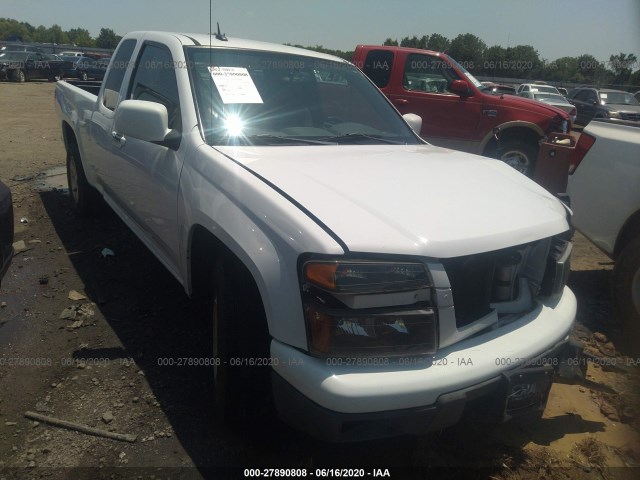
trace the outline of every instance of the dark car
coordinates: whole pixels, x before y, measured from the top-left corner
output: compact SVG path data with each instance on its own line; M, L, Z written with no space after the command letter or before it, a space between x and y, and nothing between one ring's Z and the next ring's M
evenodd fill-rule
M577 118L576 123L583 125L587 124L594 118L607 118L617 120L640 121L640 102L630 93L618 90L610 89L603 89L588 87L575 88L570 92L568 100L577 107Z
M82 80L91 80L89 79L99 80L103 79L111 57L105 58L100 58L96 59L88 57L79 57L76 64L76 76Z
M37 52L42 53L42 49L38 47L31 46L27 46L20 44L6 44L1 46L0 47L0 53L9 52Z
M0 283L10 265L13 254L13 237L14 231L13 212L13 208L11 192L4 183L0 182Z
M56 81L64 77L65 61L54 55L48 55L40 53L22 52L7 52L5 53L0 53L0 78L4 78L18 82L24 82L31 79L46 79L50 81Z
M77 61L82 57L67 55L60 55L60 58L65 62L64 71L64 78L78 78L77 67Z

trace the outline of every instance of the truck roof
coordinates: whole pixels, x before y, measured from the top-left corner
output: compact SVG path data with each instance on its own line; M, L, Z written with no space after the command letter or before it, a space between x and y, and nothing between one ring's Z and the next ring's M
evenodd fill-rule
M147 37L153 37L157 39L164 37L168 40L177 38L184 46L207 46L211 45L212 48L235 48L242 49L266 51L292 54L348 63L346 60L335 56L301 48L273 43L230 37L226 37L228 40L220 40L216 38L215 34L189 33L154 31L135 31L127 34L122 38L134 38L139 39Z
M370 45L360 44L355 47L358 49L362 48L369 49L384 50L404 52L413 53L419 53L423 54L426 53L439 56L447 53L430 50L417 48L407 47L394 46L384 45Z

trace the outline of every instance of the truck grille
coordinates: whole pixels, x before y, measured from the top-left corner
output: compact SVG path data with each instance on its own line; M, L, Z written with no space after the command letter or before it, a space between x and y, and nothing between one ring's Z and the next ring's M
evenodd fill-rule
M570 265L571 245L564 234L528 244L496 251L441 260L450 282L457 328L466 326L485 316L495 309L500 313L500 305L515 301L519 297L522 284L521 279L525 279L531 294L530 298L543 297L560 294L566 283ZM533 303L528 304L522 302L523 314L534 307ZM514 313L511 308L508 313Z
M636 121L640 121L640 113L627 113L621 112L620 114L621 118L625 120Z

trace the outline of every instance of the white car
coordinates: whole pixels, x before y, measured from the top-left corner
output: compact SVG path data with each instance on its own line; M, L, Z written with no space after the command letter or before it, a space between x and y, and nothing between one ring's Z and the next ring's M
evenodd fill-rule
M522 91L517 95L527 98L543 102L566 111L570 116L572 124L575 123L577 116L577 110L575 106L567 101L565 97L558 93L551 93L544 91L540 91L536 90Z
M59 82L55 96L66 148L70 195L79 212L87 212L95 195L101 196L191 294L210 296L215 358L213 364L217 411L230 418L256 411L255 404L271 391L280 418L313 435L332 440L349 440L424 432L453 424L480 398L487 416L495 421L544 408L554 373L570 350L567 346L576 311L576 298L566 285L571 253L569 211L554 196L501 161L431 146L418 137L422 119L409 113L403 117L355 65L339 58L291 47L209 35L135 31L124 37L114 55L98 95L66 82Z
M536 83L527 83L519 85L519 86L516 92L518 94L525 92L532 92L545 93L556 94L561 95L558 89L551 85Z

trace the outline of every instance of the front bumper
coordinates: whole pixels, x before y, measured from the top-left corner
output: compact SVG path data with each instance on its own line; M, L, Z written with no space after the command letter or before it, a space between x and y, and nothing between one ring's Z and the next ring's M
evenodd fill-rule
M504 394L505 378L524 368L537 368L541 366L535 359L561 356L576 314L576 298L566 287L561 297L540 305L530 313L510 323L469 338L439 350L436 355L427 359L411 358L399 362L361 365L357 361L333 362L311 357L274 339L271 346L274 374L273 379L274 397L279 414L283 420L315 436L331 440L354 440L424 432L439 429L457 422L468 404L477 398ZM499 410L503 415L504 405Z
M331 442L363 441L405 435L419 435L449 427L459 422L464 415L477 421L502 422L518 416L540 414L545 408L554 371L553 364L560 365L566 364L566 359L575 356L575 347L567 338L552 348L533 359L527 365L460 390L441 395L433 404L420 407L397 410L365 413L341 413L324 408L303 395L277 373L272 372L272 391L278 415L284 422L316 438ZM513 378L527 375L546 376L548 387L539 393L533 402L517 409L509 407L509 400L513 395Z

